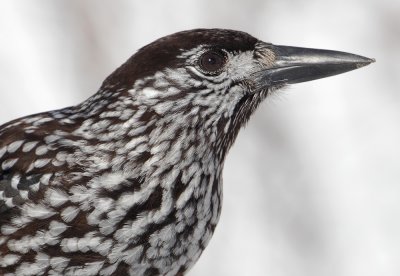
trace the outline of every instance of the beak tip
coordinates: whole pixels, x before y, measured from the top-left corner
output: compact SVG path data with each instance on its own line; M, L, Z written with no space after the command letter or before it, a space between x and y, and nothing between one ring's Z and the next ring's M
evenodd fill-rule
M362 61L357 63L357 69L368 65L372 63L375 63L376 61L376 59L374 58L369 58L363 57L363 60Z

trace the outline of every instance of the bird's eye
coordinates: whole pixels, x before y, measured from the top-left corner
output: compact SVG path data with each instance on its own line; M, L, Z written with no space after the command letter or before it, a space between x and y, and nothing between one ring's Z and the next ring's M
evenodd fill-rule
M222 51L210 50L201 55L199 59L199 66L201 70L205 73L210 74L216 74L220 72L223 68L226 62L226 56Z

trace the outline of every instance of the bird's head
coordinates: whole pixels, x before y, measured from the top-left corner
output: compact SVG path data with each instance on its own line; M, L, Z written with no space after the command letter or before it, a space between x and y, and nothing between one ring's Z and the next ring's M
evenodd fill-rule
M335 51L275 45L261 41L244 32L221 29L196 29L176 33L159 39L141 49L111 75L107 79L105 83L123 85L129 87L134 85L136 81L157 76L158 80L164 79L163 74L170 76L178 80L188 88L195 88L192 84L196 82L200 86L216 90L224 88L228 89L235 86L241 86L244 94L252 93L281 87L287 84L299 83L342 73L362 67L369 64L375 60L357 55ZM157 90L157 86L152 86Z
M229 147L238 131L258 105L270 92L289 84L313 80L346 72L370 64L373 60L360 56L342 52L273 45L259 40L244 32L219 29L197 29L173 34L160 39L142 48L105 81L104 86L116 86L126 90L134 105L150 110L166 120L180 122L188 127L197 128L207 127L213 132L223 136Z

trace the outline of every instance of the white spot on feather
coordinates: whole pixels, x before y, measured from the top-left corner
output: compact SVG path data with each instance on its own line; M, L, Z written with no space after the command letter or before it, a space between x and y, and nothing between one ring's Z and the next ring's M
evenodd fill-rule
M7 237L0 237L0 246L4 244L7 239L5 238Z
M84 186L80 185L76 185L71 188L69 192L73 195L71 196L70 197L71 201L75 203L81 203L86 202L90 199L91 195L91 191L87 188Z
M113 173L106 173L98 177L92 179L92 180L89 184L90 187L94 188L98 188L103 187L109 190L112 190L118 187L120 183L126 180L126 175L122 172L115 172Z
M78 214L80 210L77 207L73 206L68 206L68 207L64 209L61 213L61 215L62 219L66 222L71 222Z
M8 145L8 149L7 149L9 153L13 153L19 149L20 147L24 142L24 140L19 140L17 141L16 141Z
M23 214L29 217L35 218L42 219L48 218L52 216L57 213L52 209L47 207L41 204L24 204L22 208Z
M18 160L18 158L13 158L15 159L8 159L2 163L2 167L3 171L6 170L11 169L15 164Z
M61 138L57 135L49 135L45 137L44 140L47 144L53 143L55 141Z
M63 151L59 152L56 154L56 159L61 162L65 162L67 158L68 154L65 152L61 152Z
M12 218L12 220L11 221L13 225L19 228L21 228L25 226L27 224L32 221L31 219L25 216L19 216Z
M74 237L75 238L64 238L61 242L60 244L62 251L69 253L67 252L74 252L78 251L78 239Z
M62 257L54 257L50 259L50 264L54 269L58 271L62 271L68 264L69 263L69 259Z
M94 251L104 256L108 255L113 243L114 242L109 239L108 239L99 244L96 248L93 248L93 252Z
M40 178L40 183L45 184L43 185L48 185L51 177L53 174L49 173L45 174Z
M22 151L26 153L27 152L31 151L38 143L38 141L31 141L33 142L28 142L24 144Z
M160 95L161 92L157 90L147 87L142 90L143 95L146 96L146 97L151 99L156 97Z
M51 234L51 235L56 236L60 235L62 233L66 230L68 226L65 224L54 220L52 221L51 221L49 226L49 230Z
M140 258L142 255L143 250L143 246L136 246L138 247L134 247L134 248L123 252L123 260L127 263L137 263Z
M13 254L8 254L4 256L3 256L0 261L0 266L5 267L10 266L16 264L19 260L21 256Z
M117 268L119 264L120 263L116 263L114 264L109 266L105 268L100 271L100 275L105 276L112 275L114 273Z
M52 121L53 119L49 117L44 117L46 118L41 118L41 119L34 122L33 124L34 126L38 126L46 122Z
M14 175L16 176L12 177L11 183L11 187L17 190L19 189L17 187L19 183L20 182L21 176L17 174L18 175Z
M63 191L58 189L51 189L47 190L45 195L46 201L50 203L51 206L56 207L60 206L66 202L67 202L69 198L66 192Z
M45 154L49 151L48 150L47 146L43 145L42 145L38 147L37 147L35 151L35 154L40 156Z
M37 168L42 168L48 164L48 163L52 160L47 158L45 159L39 159L34 162L34 167Z
M4 225L2 225L1 228L1 233L4 235L9 235L17 231L18 229L18 228L8 224Z

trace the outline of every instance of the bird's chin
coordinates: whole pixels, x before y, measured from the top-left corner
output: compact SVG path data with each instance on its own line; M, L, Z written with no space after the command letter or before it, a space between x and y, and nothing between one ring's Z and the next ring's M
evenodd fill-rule
M284 82L281 82L272 84L261 85L263 86L258 85L251 88L247 90L249 95L259 94L268 95L275 92L275 91L283 89L288 86L288 84Z
M288 87L288 84L283 82L279 83L277 83L272 85L265 89L268 90L268 94L274 93L275 91L284 89L284 88Z

